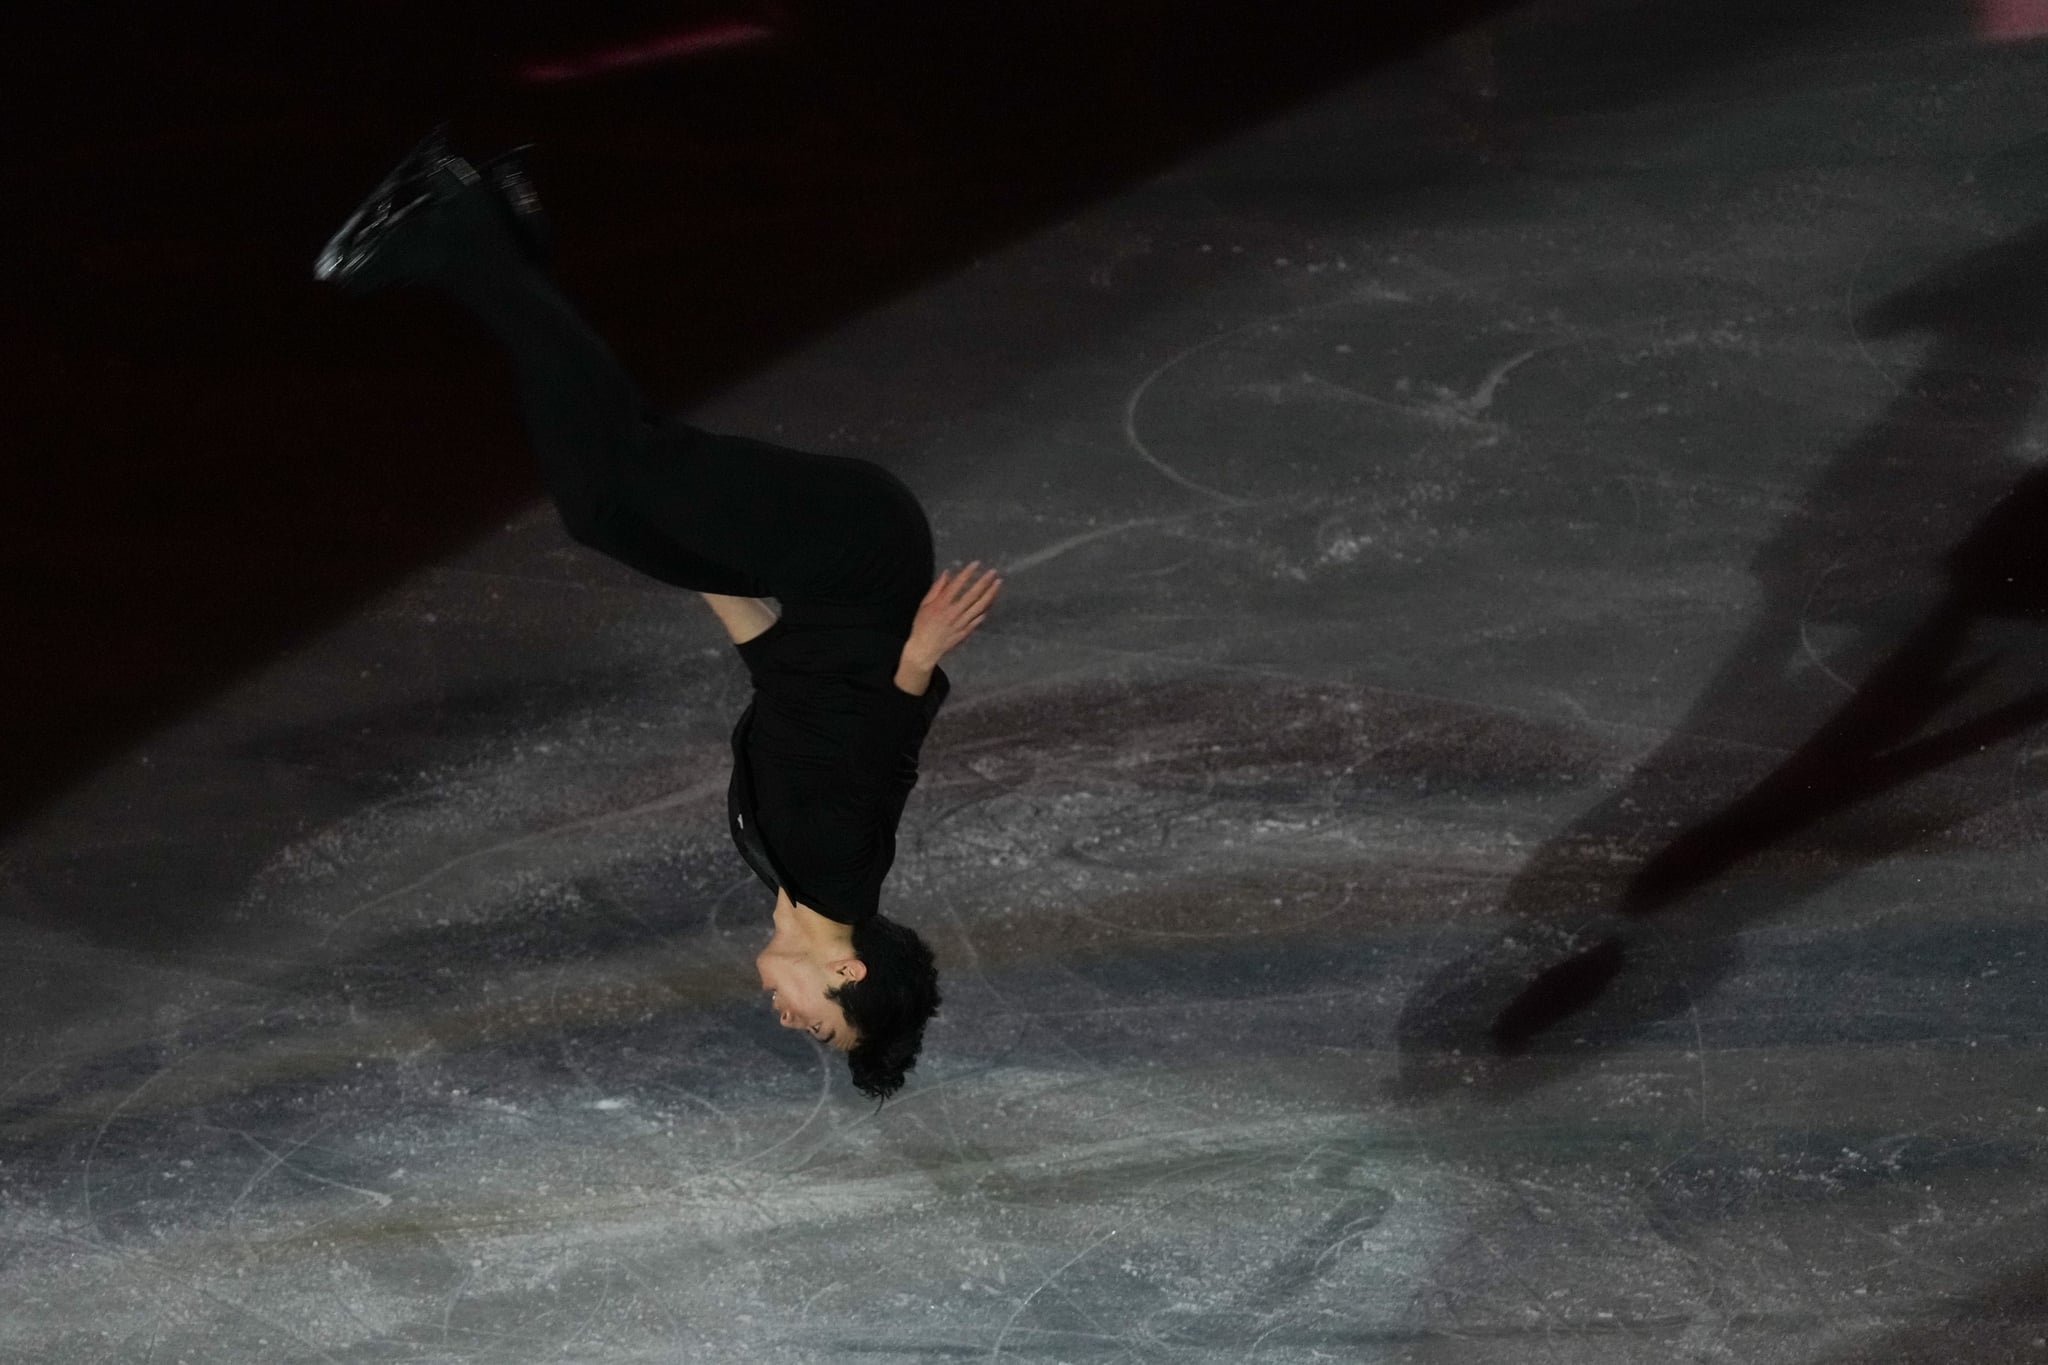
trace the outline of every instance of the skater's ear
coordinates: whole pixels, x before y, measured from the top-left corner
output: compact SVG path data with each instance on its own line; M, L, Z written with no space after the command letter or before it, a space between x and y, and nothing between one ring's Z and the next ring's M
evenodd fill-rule
M858 956L847 956L826 964L827 971L833 977L835 986L841 986L864 980L867 974L867 965Z

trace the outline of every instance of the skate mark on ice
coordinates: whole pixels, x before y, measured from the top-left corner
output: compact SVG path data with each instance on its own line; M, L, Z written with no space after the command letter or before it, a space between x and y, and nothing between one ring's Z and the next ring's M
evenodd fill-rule
M1367 289L1331 301L1261 317L1188 346L1161 363L1142 378L1125 399L1121 426L1126 445L1142 460L1170 482L1227 507L1245 506L1246 499L1188 478L1156 456L1138 432L1138 412L1149 390L1162 378L1191 359L1211 349L1262 330L1278 327L1302 318L1366 302L1408 302L1404 296L1380 289Z
M332 919L320 941L323 946L331 943L336 932L358 916L415 893L464 866L582 831L597 829L692 804L725 787L724 779L704 781L663 797L631 807L579 818L464 853L445 861L406 884L361 903Z

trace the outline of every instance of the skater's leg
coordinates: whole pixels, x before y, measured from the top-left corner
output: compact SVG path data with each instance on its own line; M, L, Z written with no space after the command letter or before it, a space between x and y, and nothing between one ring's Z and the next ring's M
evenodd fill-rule
M637 389L603 343L544 275L523 261L488 268L482 259L461 263L437 282L491 328L513 360L529 436L550 494L569 533L580 542L664 583L704 592L754 597L765 590L754 576L714 560L644 517L630 490L626 467L644 460L644 447L655 438L655 423Z
M636 448L653 439L655 420L637 388L609 350L554 285L494 224L466 232L442 265L422 280L451 296L494 334L513 362L526 426L546 484L566 527L576 539L666 582L699 590L745 594L755 585L746 576L725 571L650 524L629 504L622 471Z
M657 441L627 461L634 508L673 539L755 576L761 588L733 595L780 598L786 619L906 631L933 576L929 523L916 497L896 476L869 461L788 449L743 437L705 433L669 420Z
M864 567L859 561L875 549L903 543L897 484L864 462L794 451L742 438L714 435L653 414L611 353L547 277L502 234L477 234L473 249L455 253L425 281L447 292L491 330L513 358L532 442L564 522L575 538L665 582L725 596L757 597L814 591Z
M437 137L429 138L372 197L323 253L319 274L359 288L402 282L426 285L450 296L495 335L512 359L527 427L547 488L573 537L667 584L736 596L762 592L753 574L709 556L646 519L625 484L624 470L633 452L653 439L655 423L640 393L607 348L532 258L514 220L520 208L479 177ZM357 224L381 217L383 225L372 231ZM395 202L407 205L399 215L382 212Z
M522 248L503 205L465 164L431 141L415 154L430 166L416 178L426 204L371 241L370 260L382 284L406 279L446 292L492 331L513 359L529 431L550 492L572 536L666 582L723 596L782 598L786 606L807 602L842 619L906 625L930 577L930 536L921 507L898 479L868 462L788 450L743 438L714 436L653 415L612 354Z
M751 574L708 559L681 545L666 532L654 526L632 508L629 498L615 498L594 510L585 510L572 521L565 511L564 523L576 540L625 565L667 584L705 594L747 598L770 594L770 589Z

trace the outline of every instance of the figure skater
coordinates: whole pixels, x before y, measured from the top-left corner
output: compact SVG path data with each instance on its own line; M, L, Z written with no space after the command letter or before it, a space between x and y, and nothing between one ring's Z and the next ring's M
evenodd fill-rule
M981 624L1000 590L1000 577L976 564L935 576L930 528L919 502L898 478L873 463L705 433L654 411L545 272L546 226L517 152L475 166L451 150L437 129L374 190L318 256L315 277L361 292L399 283L435 287L480 319L513 359L527 427L550 494L571 537L663 582L702 594L750 671L754 693L734 732L727 824L743 858L775 896L770 939L755 961L780 1021L846 1053L855 1087L879 1099L899 1089L940 999L932 955L918 934L878 913L878 900L926 731L951 686L939 662Z

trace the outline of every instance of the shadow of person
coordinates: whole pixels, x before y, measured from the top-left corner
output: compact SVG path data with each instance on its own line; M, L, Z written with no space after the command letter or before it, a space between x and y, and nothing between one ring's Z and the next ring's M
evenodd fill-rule
M1814 1365L1991 1365L2037 1357L2042 1347L2042 1303L2048 1303L2048 1258L2015 1266L1994 1279L1963 1294L1953 1291L1932 1297L1931 1303L1891 1315L1892 1330L1851 1343L1816 1360ZM2012 1243L2026 1244L2014 1236Z
M2015 771L2007 745L2048 718L2048 564L2038 550L2048 521L2048 471L2029 471L2015 452L2048 370L2048 222L1884 299L1861 320L1867 334L1932 333L1928 355L1876 422L1835 457L1752 563L1763 594L1753 622L1671 734L1614 793L1542 848L1512 881L1500 909L1510 922L1487 946L1441 970L1410 995L1397 1026L1401 1091L1421 1095L1455 1082L1518 1090L1557 1074L1580 1039L1623 1035L1684 1013L1705 989L1742 963L1738 932L1755 921L1786 912L1840 877L1927 841L2048 785L2048 771Z

